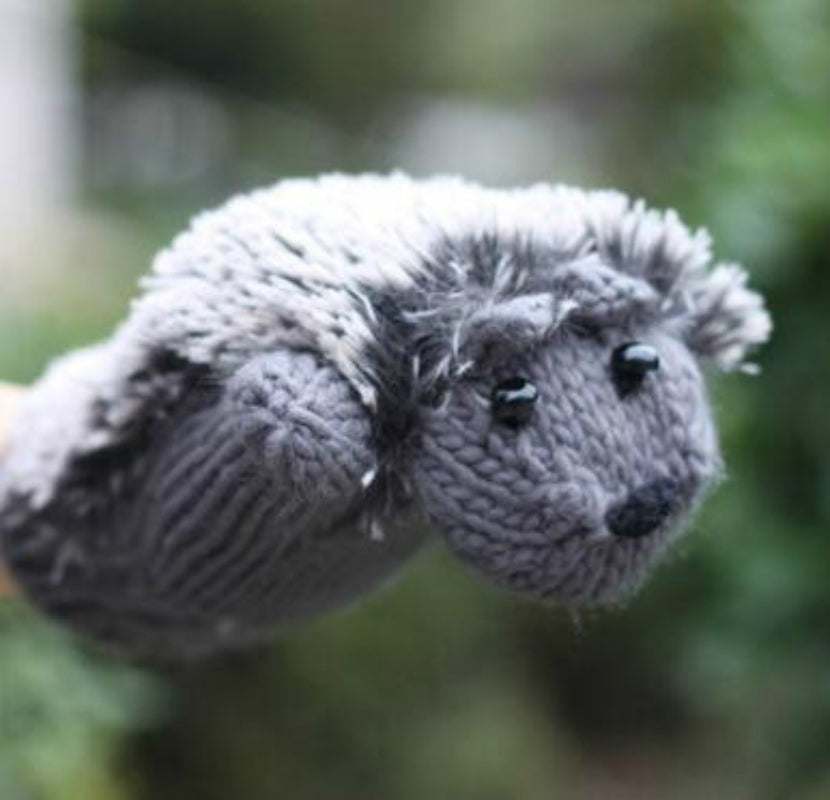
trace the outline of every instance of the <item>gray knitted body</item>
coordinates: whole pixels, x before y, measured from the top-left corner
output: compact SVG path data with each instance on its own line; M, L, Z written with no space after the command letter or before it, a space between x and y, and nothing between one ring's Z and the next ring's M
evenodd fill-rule
M23 590L46 611L102 642L130 653L190 655L262 639L282 624L308 619L357 599L398 570L436 532L481 576L513 591L574 606L614 602L639 584L721 470L718 446L698 362L704 358L725 369L740 367L748 349L768 337L769 317L738 266L712 264L706 234L689 232L672 213L659 214L618 194L540 185L521 190L491 190L448 177L421 182L396 175L291 180L233 201L201 217L158 258L127 320L106 343L58 360L29 394L0 469L0 535L5 559Z

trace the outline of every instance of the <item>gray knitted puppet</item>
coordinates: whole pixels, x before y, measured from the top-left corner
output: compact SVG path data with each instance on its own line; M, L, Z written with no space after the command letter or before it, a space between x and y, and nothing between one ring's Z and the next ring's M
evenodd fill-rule
M747 349L767 339L771 324L760 297L745 287L746 273L737 266L712 264L707 234L690 232L672 212L658 213L619 194L545 185L498 191L448 177L419 181L399 174L286 181L202 215L159 256L128 318L109 341L58 360L29 394L0 471L0 533L4 557L22 590L45 611L98 640L132 654L191 655L263 639L281 624L311 618L356 599L395 573L437 530L460 559L485 579L524 595L576 607L615 602L639 584L721 470L718 444L698 364L708 360L726 371L742 366Z

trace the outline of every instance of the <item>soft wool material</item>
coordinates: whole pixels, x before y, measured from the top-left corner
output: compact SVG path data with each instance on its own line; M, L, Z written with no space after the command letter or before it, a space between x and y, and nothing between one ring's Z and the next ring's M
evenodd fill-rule
M688 231L672 212L660 214L617 194L543 185L496 191L447 177L425 181L394 175L287 181L203 215L158 258L129 317L108 342L59 360L29 394L0 471L0 536L4 556L22 588L46 611L109 645L134 653L187 655L261 639L282 623L303 620L350 602L391 576L437 529L460 559L489 580L519 593L576 606L615 602L639 584L721 470L719 452L698 361L733 370L770 331L769 317L738 266L712 264L707 235Z

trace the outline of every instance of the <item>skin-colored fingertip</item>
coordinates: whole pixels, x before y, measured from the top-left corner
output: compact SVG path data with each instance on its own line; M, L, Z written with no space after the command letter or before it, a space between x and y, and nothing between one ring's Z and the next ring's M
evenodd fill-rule
M17 595L17 590L9 575L1 563L0 564L0 600L7 598L13 597Z
M0 457L5 448L11 426L12 420L24 396L24 391L22 387L0 382ZM8 573L0 561L0 598L13 596L18 593Z

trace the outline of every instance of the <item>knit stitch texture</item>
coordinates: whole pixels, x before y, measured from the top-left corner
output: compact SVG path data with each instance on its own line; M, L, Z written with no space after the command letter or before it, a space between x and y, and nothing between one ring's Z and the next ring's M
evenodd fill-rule
M437 532L460 559L486 580L522 594L575 607L618 602L641 583L723 470L700 365L749 370L744 357L771 331L769 317L741 267L712 263L708 235L617 194L545 185L498 191L448 177L419 182L399 174L291 181L239 198L199 218L159 256L129 316L109 341L58 360L30 392L0 469L0 541L4 558L24 591L46 612L110 647L132 654L188 656L265 639L277 628L345 606L389 578Z

